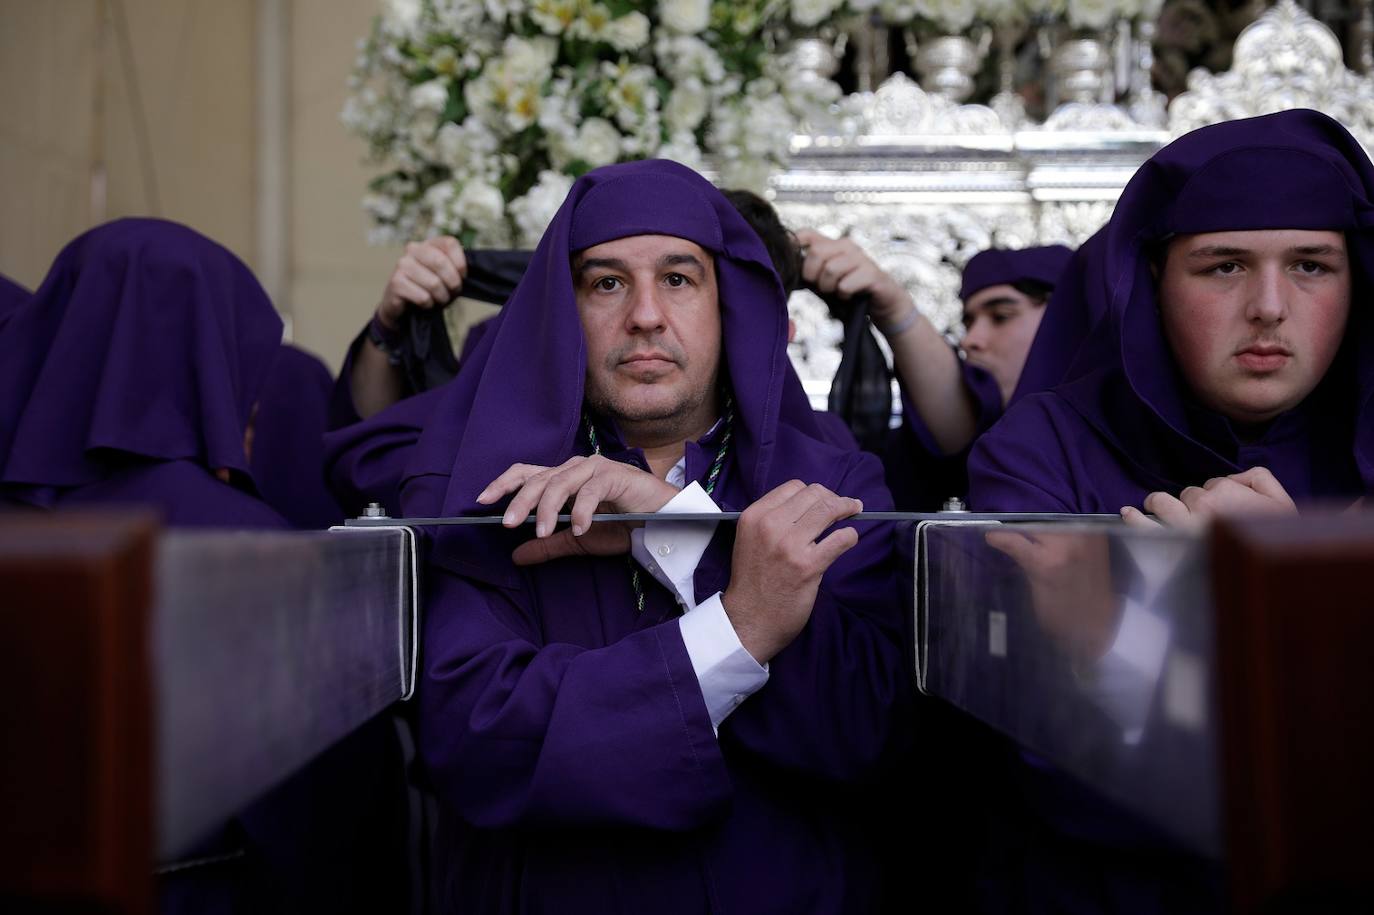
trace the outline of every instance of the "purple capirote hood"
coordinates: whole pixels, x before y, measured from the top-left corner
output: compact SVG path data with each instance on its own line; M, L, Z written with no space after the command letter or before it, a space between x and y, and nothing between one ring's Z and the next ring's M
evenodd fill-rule
M775 449L780 422L823 442L807 399L786 355L786 296L761 240L718 190L697 173L675 162L652 160L601 167L577 180L544 234L517 289L453 381L426 428L403 482L402 505L408 515L486 514L492 508L476 504L474 496L514 462L555 465L585 450L581 437L586 349L576 306L570 258L577 251L618 238L647 234L671 235L692 241L714 254L722 317L724 377L731 383L735 406L734 465L754 499L782 481ZM448 528L435 535L434 561L470 557L461 567L471 575L479 559L496 579L507 580L509 546L501 537Z
M1347 439L1366 490L1374 486L1374 317L1369 314L1374 262L1374 167L1360 145L1340 123L1319 112L1301 109L1207 126L1189 133L1160 150L1140 168L1125 189L1106 228L1086 246L1060 282L1106 303L1088 310L1100 316L1055 391L1095 429L1145 469L1169 478L1162 465L1229 474L1234 436L1227 421L1197 404L1178 372L1162 328L1151 263L1159 247L1173 235L1269 229L1331 230L1345 232L1352 269L1352 309L1341 354L1308 402L1323 401L1305 420L1333 427L1323 440ZM1054 334L1053 323L1039 332Z
M1014 283L1031 280L1054 287L1074 251L1063 244L1016 249L988 249L980 252L968 261L963 271L959 298L965 302L976 293L991 286Z
M11 497L41 505L52 501L43 493L95 482L131 456L154 460L188 460L207 468L228 468L251 478L243 446L244 432L261 385L277 354L283 323L249 269L228 250L180 224L154 219L122 219L90 230L65 246L34 296L16 309L0 329L0 400L0 482Z

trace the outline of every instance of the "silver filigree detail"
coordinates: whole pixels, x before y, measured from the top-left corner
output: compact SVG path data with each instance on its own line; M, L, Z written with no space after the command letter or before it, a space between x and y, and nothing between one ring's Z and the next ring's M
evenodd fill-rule
M1114 201L1098 200L1044 203L1040 206L1038 224L1039 229L1037 244L1065 244L1076 248L1104 225L1110 217L1115 205Z
M841 103L845 115L854 121L854 132L868 138L888 138L927 135L978 135L1005 134L1010 132L992 109L982 105L961 105L927 92L901 72L891 75L874 93L854 93Z
M1198 68L1188 78L1189 90L1176 97L1169 108L1169 128L1175 136L1208 124L1302 107L1320 110L1344 124L1368 150L1374 148L1374 78L1353 73L1344 66L1340 42L1328 27L1312 17L1292 0L1282 0L1243 31L1236 42L1232 70L1214 75Z
M1145 127L1132 118L1128 112L1115 105L1092 102L1068 102L1057 107L1039 129L1048 132L1088 132L1137 131Z

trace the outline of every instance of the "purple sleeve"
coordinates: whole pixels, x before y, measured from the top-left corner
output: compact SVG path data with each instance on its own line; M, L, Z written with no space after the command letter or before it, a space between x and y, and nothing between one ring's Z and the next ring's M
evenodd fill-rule
M1001 393L995 379L986 371L971 365L965 359L957 357L959 370L960 384L969 394L974 404L976 434L982 434L1000 418L1003 412ZM903 421L921 448L934 457L952 456L944 453L913 404L906 385L899 377L903 414ZM951 390L949 395L954 396L955 392Z
M1050 395L1041 394L1031 396L1019 402L988 432L978 439L968 459L969 507L975 511L1031 512L1074 512L1083 511L1069 474L1072 462L1047 403Z
M608 646L591 650L560 643L541 645L538 622L505 591L481 586L433 566L425 629L425 664L419 704L421 753L441 797L473 825L489 829L523 825L632 826L684 831L704 824L726 810L732 787L676 619L636 632Z
M903 648L903 602L897 584L892 524L856 524L860 542L837 560L824 577L810 618L798 638L771 661L769 681L722 724L720 736L779 766L836 781L853 781L867 775L907 743L913 690ZM866 510L889 510L892 501L883 485L881 466L874 456L856 453L837 483L827 484L838 493L862 499Z
M332 491L347 515L356 516L369 502L379 502L394 518L402 515L399 491L404 472L425 425L445 389L436 389L401 400L371 417L327 433L324 437L324 460L325 476Z

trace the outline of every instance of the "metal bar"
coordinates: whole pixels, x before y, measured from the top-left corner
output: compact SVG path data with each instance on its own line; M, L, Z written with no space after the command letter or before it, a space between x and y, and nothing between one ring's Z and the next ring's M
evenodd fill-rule
M1113 514L958 512L930 512L869 511L856 513L843 521L893 522L970 521L1015 523L1055 523L1074 522L1089 523L1120 522L1120 516ZM424 527L482 525L502 524L505 519L502 515L454 517L363 517L348 519L344 525L351 528ZM598 513L592 515L592 522L634 522L657 521L690 522L738 522L742 512L729 511L716 513L702 512L676 513L641 512L637 513ZM571 523L570 514L559 514L556 519L558 523ZM530 515L520 523L527 524L535 522L535 515Z

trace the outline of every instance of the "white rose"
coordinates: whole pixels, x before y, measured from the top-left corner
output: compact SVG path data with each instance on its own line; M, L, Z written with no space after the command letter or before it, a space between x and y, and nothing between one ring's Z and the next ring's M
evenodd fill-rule
M536 0L530 7L529 17L545 34L553 36L560 35L574 22L577 16L577 0Z
M703 31L709 23L711 7L711 0L660 0L659 7L660 20L665 27L681 34L695 35Z
M522 131L537 121L541 107L541 94L539 86L527 84L509 89L506 96L505 124L514 132Z
M464 222L481 231L489 231L503 223L505 212L505 201L500 191L492 185L478 180L472 180L465 184L453 205Z
M839 4L839 0L793 0L791 7L791 18L797 24L806 27L816 26L830 16Z
M656 158L672 160L687 166L699 172L703 171L704 165L703 154L696 142L692 132L674 133L666 144L661 145L654 154Z
M422 12L421 0L385 0L382 7L382 28L389 33L406 38L413 38L416 32Z
M573 181L571 177L560 172L545 170L540 173L537 184L525 195L510 202L508 209L511 217L515 223L520 244L527 249L535 248L558 209L562 204L571 188Z
M425 160L430 160L437 156L437 150L435 144L436 135L439 125L439 116L431 111L422 110L414 112L406 131L406 139L418 155Z
M446 165L455 172L467 173L477 170L494 156L499 147L499 140L478 117L471 115L460 125L448 123L441 126L435 139L436 157L440 163Z
M650 31L650 21L643 13L633 11L612 21L605 29L606 40L615 48L622 51L632 51L641 48L648 42Z
M675 85L664 107L663 116L670 130L675 133L694 130L706 116L709 106L709 97L705 89L697 79L691 79Z
M613 163L619 158L621 147L621 132L612 124L603 118L594 117L586 119L579 129L575 155L594 168Z
M445 108L448 101L448 89L446 81L440 77L412 87L409 93L409 101L412 108L418 111L428 111L440 114Z
M499 23L505 22L508 18L513 20L519 17L524 11L524 0L483 0L486 10L491 19Z
M512 83L542 83L550 77L552 65L557 56L558 44L555 40L545 37L527 39L512 35L507 38L503 44L500 66L508 81Z

